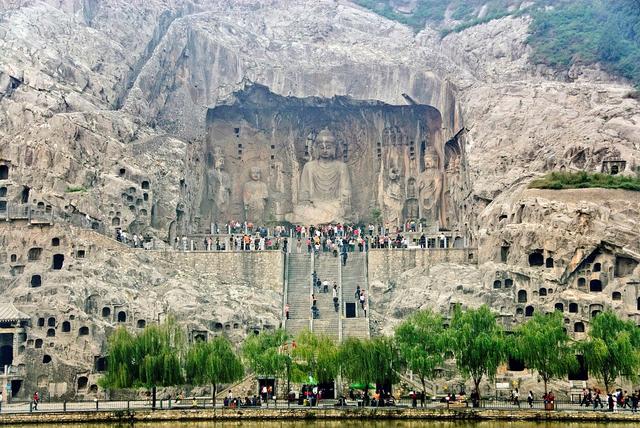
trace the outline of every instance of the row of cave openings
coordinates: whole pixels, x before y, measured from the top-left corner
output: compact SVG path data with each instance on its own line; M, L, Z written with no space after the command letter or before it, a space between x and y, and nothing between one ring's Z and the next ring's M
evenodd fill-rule
M127 314L125 310L117 311L115 321L118 323L127 323ZM106 306L102 308L101 314L103 318L111 319L112 315L112 311L110 307ZM142 319L138 319L136 322L136 327L141 329L146 327L146 320Z

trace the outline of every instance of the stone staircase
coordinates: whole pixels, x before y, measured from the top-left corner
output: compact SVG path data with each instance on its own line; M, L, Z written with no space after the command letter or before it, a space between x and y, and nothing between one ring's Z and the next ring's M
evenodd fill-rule
M312 324L313 326L312 330L316 333L325 335L337 341L339 340L339 335L340 311L335 311L332 295L332 291L333 283L340 284L340 259L328 253L323 253L315 258L315 270L320 280L329 282L329 291L325 293L316 289L317 305L319 312L319 318L313 320Z
M343 340L349 337L370 338L368 313L366 318L355 296L355 290L358 285L366 292L367 300L369 300L369 292L368 283L366 275L366 253L362 252L353 252L349 254L346 266L342 266L342 272L341 276L342 284L342 336ZM346 318L346 303L356 303L356 318Z
M287 255L288 259L287 264L288 283L285 303L289 305L289 320L285 320L285 329L290 335L294 336L306 329L310 329L311 313L311 254L302 254L292 253Z

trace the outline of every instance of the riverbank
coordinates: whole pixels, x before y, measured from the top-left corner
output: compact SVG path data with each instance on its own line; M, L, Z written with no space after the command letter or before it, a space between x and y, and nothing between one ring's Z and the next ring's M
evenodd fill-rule
M141 422L195 421L278 420L314 420L385 419L410 420L482 420L535 421L607 422L619 422L640 423L640 413L621 413L578 411L508 410L471 409L467 408L452 409L376 408L354 408L340 409L327 407L323 408L269 409L265 408L253 409L230 409L226 408L206 409L138 410L97 411L61 412L42 412L7 414L0 414L0 425L35 424L109 423L122 422L132 423Z

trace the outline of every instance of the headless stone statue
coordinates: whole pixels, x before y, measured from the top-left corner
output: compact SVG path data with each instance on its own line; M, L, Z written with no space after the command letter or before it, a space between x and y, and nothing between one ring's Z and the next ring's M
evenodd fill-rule
M305 164L300 178L298 205L294 208L294 221L303 224L319 224L335 222L343 222L347 220L351 211L351 184L349 172L346 163L336 160L336 143L334 135L328 130L324 128L318 135L314 143L314 159Z
M228 173L224 169L224 158L220 149L217 146L214 150L214 168L209 173L209 199L213 201L215 215L219 217L226 214L229 205L230 195L230 178Z
M266 203L268 198L268 188L266 184L261 181L261 170L257 167L251 167L250 174L251 181L246 182L243 187L243 202L247 221L256 222L260 222L264 220Z
M396 167L389 167L388 178L385 182L383 199L384 207L384 220L393 224L398 224L403 221L402 217L403 201L404 197L400 183L400 178L398 170Z

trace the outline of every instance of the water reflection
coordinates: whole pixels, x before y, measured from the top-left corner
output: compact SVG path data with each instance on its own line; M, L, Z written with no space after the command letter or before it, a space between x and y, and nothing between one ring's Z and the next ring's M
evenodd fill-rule
M365 421L361 420L293 421L256 421L249 420L233 422L166 422L138 423L132 426L137 428L251 428L353 428L365 426L369 428L630 428L630 423L597 423L531 422L487 421L478 422L462 421L427 421L419 420L411 421L369 420ZM75 428L129 428L133 425L125 424L73 424L67 426ZM29 428L60 427L59 423L49 425L17 425L18 428Z

